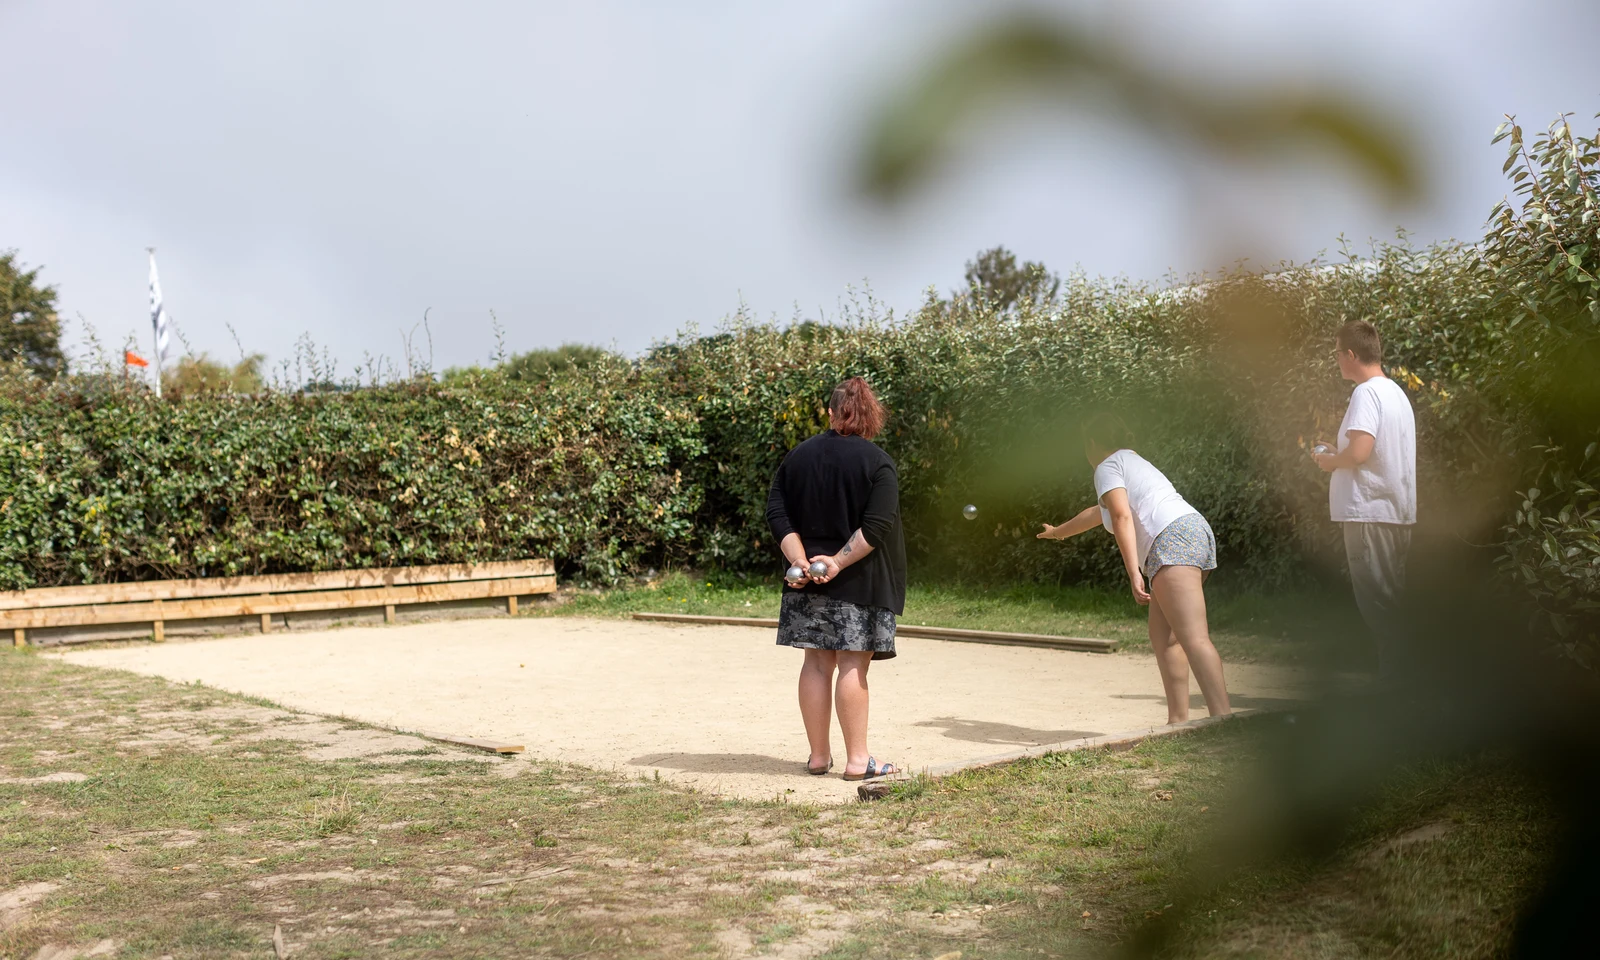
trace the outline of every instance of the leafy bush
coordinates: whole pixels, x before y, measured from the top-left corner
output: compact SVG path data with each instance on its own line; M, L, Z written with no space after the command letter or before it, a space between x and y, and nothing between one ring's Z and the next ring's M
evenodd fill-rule
M172 369L162 372L164 392L173 396L213 393L232 393L251 394L260 392L266 387L261 368L266 356L258 353L243 357L232 368L203 353L197 356L183 356Z
M465 384L474 378L497 376L512 380L533 383L543 382L561 374L587 370L607 361L618 359L614 353L599 347L576 343L566 343L554 349L536 349L515 355L488 369L476 366L447 369L442 377L447 384Z
M462 392L417 382L336 395L264 394L251 397L204 395L163 403L142 392L113 390L90 399L68 390L12 382L0 396L0 587L555 556L568 574L612 580L643 560L682 559L699 503L699 490L684 480L678 466L702 453L691 414L623 368L587 389L529 388L509 382Z
M1600 137L1578 137L1563 119L1529 142L1515 123L1509 120L1495 138L1509 141L1505 170L1510 172L1517 200L1497 204L1482 250L1482 269L1494 287L1497 315L1505 319L1496 342L1486 352L1480 387L1505 414L1505 434L1535 440L1536 466L1508 534L1505 564L1537 602L1537 626L1581 659L1600 662L1600 455L1600 274Z

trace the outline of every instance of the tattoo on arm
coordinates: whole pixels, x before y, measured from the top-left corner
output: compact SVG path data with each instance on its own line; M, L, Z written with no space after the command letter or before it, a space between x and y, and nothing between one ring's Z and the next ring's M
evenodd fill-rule
M871 546L867 542L862 531L858 528L837 555L841 559L850 558L859 553L863 554L871 552Z

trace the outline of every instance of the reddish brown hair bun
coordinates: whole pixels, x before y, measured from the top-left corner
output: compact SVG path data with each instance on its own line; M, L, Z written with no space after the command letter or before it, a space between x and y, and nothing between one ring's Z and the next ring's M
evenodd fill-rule
M870 440L880 433L886 421L887 413L868 383L860 377L852 377L839 384L834 390L828 404L832 415L831 427L841 435L857 435Z

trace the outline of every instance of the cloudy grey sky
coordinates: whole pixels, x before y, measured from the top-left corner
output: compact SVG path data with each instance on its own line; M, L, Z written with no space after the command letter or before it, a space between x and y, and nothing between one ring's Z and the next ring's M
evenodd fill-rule
M489 311L498 314L512 351L577 339L635 352L691 323L710 328L744 301L758 316L836 315L841 295L865 281L890 306L913 307L926 287L954 288L973 252L998 243L1057 268L1148 278L1215 267L1221 254L1185 188L1206 165L1126 130L1105 115L1025 112L993 125L932 190L892 217L866 207L845 188L853 142L876 95L995 5L854 0L791 3L297 2L0 0L0 83L7 91L6 145L0 151L0 240L60 288L63 316L86 318L114 345L133 332L148 347L144 247L157 246L169 309L195 350L236 357L229 322L248 348L280 361L307 332L348 370L365 353L399 355L401 335L431 309L436 367L485 360L494 348ZM1254 251L1303 260L1332 245L1336 236L1386 236L1403 223L1420 239L1475 236L1491 204L1505 193L1490 133L1506 111L1537 127L1567 110L1592 131L1600 99L1592 58L1600 5L1584 0L1422 2L1253 0L1103 0L1050 7L1099 26L1170 67L1251 82L1334 82L1390 104L1416 136L1433 176L1429 206L1387 209L1314 155L1297 158L1291 175L1201 175L1257 231Z

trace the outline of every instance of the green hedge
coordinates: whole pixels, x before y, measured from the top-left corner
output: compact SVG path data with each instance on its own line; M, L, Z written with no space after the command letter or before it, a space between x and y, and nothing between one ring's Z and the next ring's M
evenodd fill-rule
M1421 424L1426 510L1448 499L1472 468L1451 418L1450 371L1478 348L1445 332L1477 324L1475 316L1439 323L1440 302L1481 302L1458 247L1417 253L1392 246L1367 259L1175 291L1074 277L1049 307L1004 311L936 301L905 321L866 315L841 325L788 329L737 321L718 336L682 338L635 364L613 362L533 385L485 374L445 386L422 381L334 394L188 397L161 402L140 391L111 390L94 397L39 384L0 395L0 586L300 570L553 555L568 575L607 581L643 566L680 561L740 570L771 569L777 555L763 523L767 483L787 449L825 427L825 398L838 379L859 373L874 383L894 415L881 442L900 464L908 544L922 570L989 579L1114 580L1121 565L1098 537L1045 545L1032 539L1040 521L1057 521L1093 500L1075 425L1085 410L1118 408L1133 422L1141 448L1217 527L1225 566L1272 585L1304 574L1306 558L1332 545L1324 478L1304 452L1315 435L1333 433L1348 393L1330 358L1331 333L1345 318L1385 311L1393 367L1412 385ZM1508 505L1514 476L1493 477ZM980 507L977 521L962 518L965 503Z
M663 391L641 388L638 376L615 371L581 388L447 390L420 384L338 394L200 398L162 402L137 391L111 391L91 400L60 389L13 390L0 398L0 587L557 556L568 573L613 580L647 557L686 557L702 495L678 468L703 453L692 414Z

